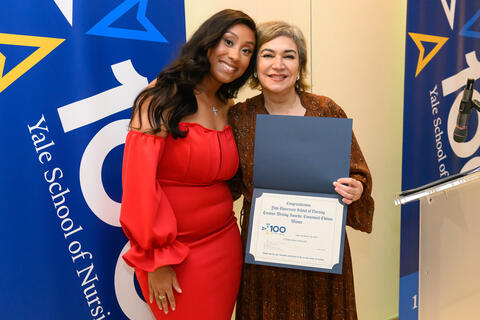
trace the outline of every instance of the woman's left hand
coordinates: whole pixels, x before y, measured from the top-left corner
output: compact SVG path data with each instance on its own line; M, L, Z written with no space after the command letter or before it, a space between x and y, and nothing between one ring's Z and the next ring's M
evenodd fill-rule
M341 178L336 181L332 183L335 187L335 191L343 197L342 201L348 205L352 203L360 198L363 192L363 184L359 181L355 179L351 178Z

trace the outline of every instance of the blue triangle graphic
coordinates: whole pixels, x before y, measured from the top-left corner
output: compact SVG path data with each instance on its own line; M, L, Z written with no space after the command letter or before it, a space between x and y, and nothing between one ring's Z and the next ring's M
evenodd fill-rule
M148 0L126 0L108 14L86 33L86 34L110 37L129 39L159 42L168 42L167 40L146 17L146 12ZM111 27L111 24L120 18L137 4L139 4L137 14L137 20L146 30L135 30Z
M110 23L110 28L128 29L133 30L137 30L146 31L142 24L137 20L138 4L129 9L125 14L124 14L116 20L111 24Z
M471 19L467 21L459 33L459 35L461 35L466 37L470 37L479 38L480 40L480 32L476 31L468 30L476 23L480 16L480 9Z

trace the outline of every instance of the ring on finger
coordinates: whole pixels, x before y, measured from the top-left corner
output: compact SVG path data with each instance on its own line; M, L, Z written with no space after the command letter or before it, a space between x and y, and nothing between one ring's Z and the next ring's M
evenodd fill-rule
M167 298L164 296L164 295L160 295L158 296L160 300L163 300Z

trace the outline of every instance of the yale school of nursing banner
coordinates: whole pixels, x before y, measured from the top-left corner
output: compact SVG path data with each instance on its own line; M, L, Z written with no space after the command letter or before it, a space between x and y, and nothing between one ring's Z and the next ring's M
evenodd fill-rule
M480 134L478 116L475 110L470 117L468 137L466 143L458 143L452 140L460 103L467 78L479 79L480 75L480 7L479 1L453 0L431 0L417 1L409 0L407 10L406 61L405 68L404 123L402 190L411 189L447 176L476 167L480 165ZM403 205L401 228L400 306L400 319L418 319L418 293L419 207L418 202ZM473 98L479 100L480 81L475 83Z
M2 220L0 265L2 296L0 303L0 319L153 319L135 281L132 269L126 266L121 257L129 245L119 225L121 193L121 163L133 99L176 55L185 38L184 0L163 1L143 0L44 0L1 0L0 5L0 105L3 124L0 128L2 155L0 159L1 181L1 214Z

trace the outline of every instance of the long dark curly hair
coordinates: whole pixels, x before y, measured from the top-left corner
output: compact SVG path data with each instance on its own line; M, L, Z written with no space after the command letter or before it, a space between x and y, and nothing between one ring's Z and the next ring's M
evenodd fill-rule
M187 132L180 130L178 126L182 118L196 112L198 108L194 93L195 88L210 71L210 64L207 54L208 50L216 46L228 29L237 24L247 25L254 33L256 29L255 22L246 14L238 10L225 9L215 14L203 23L188 41L182 46L179 56L159 74L155 85L145 89L136 97L132 112L132 116L138 113L141 127L141 109L146 107L148 111L148 119L151 129L149 133L154 134L166 129L174 138L185 137ZM236 97L238 91L245 83L253 72L255 56L254 52L245 73L237 79L229 83L223 84L216 93L217 97L225 104L228 99Z

